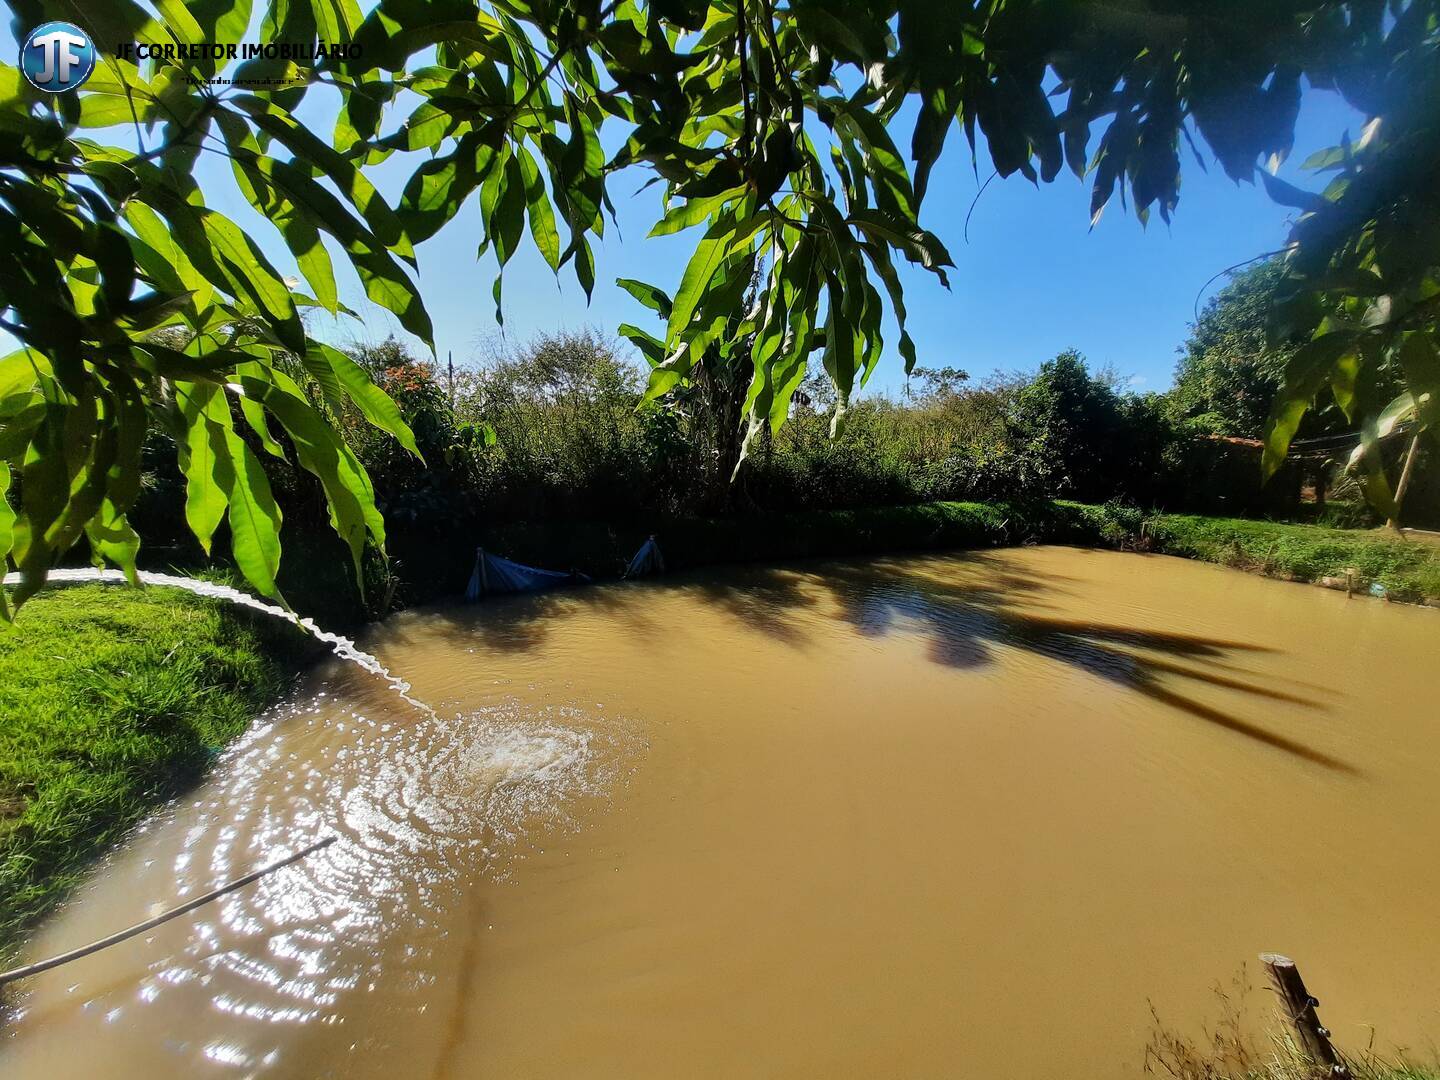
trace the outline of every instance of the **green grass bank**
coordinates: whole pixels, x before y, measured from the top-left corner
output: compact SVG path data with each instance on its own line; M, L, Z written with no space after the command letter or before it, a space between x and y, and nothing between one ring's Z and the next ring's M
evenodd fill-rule
M1288 580L1311 582L1345 578L1347 568L1356 571L1354 579L1360 590L1379 584L1391 600L1440 605L1440 544L1431 539L1402 538L1384 529L1336 529L1311 525L1167 514L1152 519L1154 549L1166 553L1226 565Z
M12 954L21 933L65 894L97 854L119 838L147 813L197 780L221 748L285 690L306 647L287 626L272 631L218 602L167 589L136 590L83 585L44 592L23 607L14 626L0 626L0 956Z

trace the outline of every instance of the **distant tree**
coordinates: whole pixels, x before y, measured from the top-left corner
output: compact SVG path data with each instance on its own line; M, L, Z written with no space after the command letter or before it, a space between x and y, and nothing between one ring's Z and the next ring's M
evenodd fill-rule
M1285 336L1276 316L1283 316L1289 281L1289 265L1279 260L1265 262L1238 275L1217 295L1208 302L1181 351L1170 401L1173 416L1222 435L1257 438L1267 437L1294 360L1306 345L1306 336ZM1355 432L1356 443L1335 442L1330 453L1307 456L1304 468L1321 501L1335 468L1362 464L1354 445L1364 446L1362 415L1379 415L1385 427L1377 426L1372 437L1390 448L1376 453L1366 473L1372 485L1384 481L1383 465L1394 465L1398 453L1387 437L1399 433L1398 423L1413 418L1413 404L1407 409L1408 394L1387 409L1405 389L1395 351L1379 350L1370 365L1353 364L1348 381L1341 381L1348 398L1348 408L1341 408L1330 382L1313 384L1292 433L1303 440ZM1349 322L1338 305L1330 317L1337 327ZM1385 507L1383 488L1377 505Z
M1055 493L1095 502L1118 496L1149 503L1163 495L1159 472L1161 457L1173 439L1173 426L1164 415L1157 395L1137 395L1119 390L1124 381L1109 367L1091 372L1082 353L1070 348L1043 364L1036 376L1013 395L1013 428L1029 449L1045 462Z
M1285 367L1296 348L1296 343L1272 344L1267 341L1267 323L1286 273L1282 262L1265 262L1234 277L1230 283L1207 303L1180 352L1172 398L1178 418L1202 420L1218 434L1257 438L1263 433L1276 392L1283 386Z
M960 391L961 385L969 381L969 372L948 365L940 368L916 366L910 374L911 379L919 381L924 395L937 398L953 396Z
M585 398L612 402L623 401L627 407L632 407L638 394L638 370L622 357L615 342L596 328L586 327L581 329L539 333L519 346L494 350L488 366L494 371L506 373L507 381L532 396L557 401L569 398Z

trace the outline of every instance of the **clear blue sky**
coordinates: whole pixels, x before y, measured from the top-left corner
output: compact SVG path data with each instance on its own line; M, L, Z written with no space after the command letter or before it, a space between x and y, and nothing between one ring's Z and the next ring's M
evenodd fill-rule
M982 145L976 178L964 138L956 130L931 181L921 221L946 243L956 264L948 293L931 274L901 263L913 336L921 365L962 367L978 377L994 371L1032 368L1064 348L1077 347L1097 366L1111 364L1143 391L1170 386L1177 347L1184 341L1201 285L1222 269L1283 244L1291 210L1273 203L1261 187L1231 182L1214 161L1204 173L1185 152L1181 201L1168 227L1154 213L1147 228L1114 199L1093 231L1089 228L1089 186L1067 173L1038 188L1019 176L993 181L973 210L966 243L964 221L980 185L992 170ZM647 240L646 234L659 215L658 186L634 195L649 175L635 170L610 179L620 228L609 227L596 251L597 285L589 307L567 266L558 282L527 239L505 270L503 333L520 340L538 331L594 325L610 333L624 321L655 330L654 315L612 283L616 277L637 277L673 291L699 233ZM494 259L475 260L480 234L478 208L471 206L418 250L421 290L434 322L440 360L452 350L457 364L474 360L480 341L498 332L491 295ZM1336 143L1347 125L1357 134L1362 121L1331 93L1310 91L1304 99L1295 150L1280 174L1305 187L1319 186L1298 164L1313 150ZM357 281L341 294L365 319L365 327L314 325L321 337L403 335L391 314L365 302ZM899 389L904 373L892 330L886 333L888 354L868 386L871 392ZM395 198L420 157L393 158L380 168L376 184ZM219 207L248 224L253 217L235 194ZM278 264L290 265L282 246L266 244ZM909 145L908 124L894 132L901 147ZM216 190L232 188L222 168Z
M1113 365L1139 389L1163 390L1171 384L1176 350L1186 337L1198 292L1212 274L1283 243L1291 210L1273 203L1259 186L1234 184L1213 161L1203 173L1185 152L1181 204L1168 227L1154 213L1147 228L1114 199L1093 231L1089 228L1089 187L1067 172L1040 188L1017 176L992 182L973 210L966 243L963 224L981 183L993 171L982 147L976 176L964 138L955 131L930 184L921 221L944 240L957 264L948 293L932 275L902 263L911 328L921 365L958 365L975 375L1031 367L1069 346L1079 348L1096 365ZM653 315L612 283L616 277L637 277L674 290L697 234L646 239L659 207L655 188L633 195L647 175L634 172L610 181L621 230L609 230L597 254L597 286L590 306L566 270L558 283L528 241L506 270L504 333L523 338L539 330L594 324L609 331L626 321L654 329ZM471 210L419 249L423 295L435 321L441 358L453 349L457 364L472 357L478 340L497 331L489 289L494 262L475 263L479 213ZM1319 184L1297 167L1311 151L1336 143L1346 126L1357 133L1362 121L1332 93L1310 91L1305 95L1295 149L1280 174L1305 187ZM869 385L872 391L898 388L903 382L903 362L891 351ZM394 319L372 308L367 311L368 332L382 334ZM908 124L895 130L898 144L909 146ZM887 352L897 335L887 332Z
M1068 346L1082 350L1095 366L1112 365L1142 391L1169 387L1177 348L1185 339L1199 289L1216 271L1283 244L1290 210L1272 203L1260 187L1233 184L1213 161L1205 173L1185 151L1181 203L1169 227L1154 214L1146 229L1114 199L1093 231L1089 230L1088 186L1067 173L1039 189L1018 176L993 182L975 207L965 241L964 222L980 184L992 171L982 145L976 173L962 135L954 130L932 180L921 220L946 243L956 263L948 293L929 273L902 268L913 335L922 365L963 367L974 375L1030 368ZM594 325L610 333L624 321L654 329L653 315L613 284L615 277L637 277L673 290L697 234L646 239L658 211L658 187L633 195L649 175L636 171L610 179L619 221L596 250L597 286L590 306L566 267L558 283L528 240L506 270L504 334L522 339L538 331ZM498 332L490 291L494 260L475 261L481 229L473 201L442 233L419 247L421 291L435 324L440 361L452 350L457 365L475 360L480 342ZM1361 119L1330 93L1306 91L1295 150L1280 174L1305 187L1319 186L1297 166L1314 149L1334 144L1347 126L1358 133ZM273 228L251 211L234 186L226 159L205 154L199 173L211 203L256 236L279 269L293 274L294 266ZM320 316L311 331L327 340L377 339L399 329L392 315L368 302L336 249L342 299L362 315L363 324ZM397 155L376 170L377 185L394 201L422 157ZM886 333L888 355L869 385L872 392L897 389L904 381L893 329ZM328 136L334 104L318 91L301 114ZM897 143L909 147L907 123L895 131ZM98 134L126 141L123 128Z

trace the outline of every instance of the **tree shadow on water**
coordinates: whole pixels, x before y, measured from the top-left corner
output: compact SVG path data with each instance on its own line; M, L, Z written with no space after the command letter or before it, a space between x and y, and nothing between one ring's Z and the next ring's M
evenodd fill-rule
M709 588L708 597L748 624L789 643L802 642L820 596L828 594L840 618L864 638L880 638L894 631L926 634L929 655L935 663L958 669L980 669L997 663L1003 649L1023 650L1099 677L1169 708L1334 771L1356 775L1356 768L1293 736L1277 733L1257 722L1191 695L1194 689L1216 688L1249 696L1260 702L1280 702L1319 712L1330 707L1323 701L1258 681L1265 677L1232 664L1236 656L1277 653L1273 647L1236 639L1224 639L1183 632L1114 625L1045 613L1067 590L1061 579L1022 574L1009 563L979 552L960 561L931 564L881 560L868 564L832 564L817 572L772 571L747 574L743 580Z
M869 562L829 562L780 568L744 566L633 583L506 598L448 612L440 632L499 653L527 653L540 647L553 623L580 608L601 611L611 631L661 642L670 636L662 618L655 618L648 593L681 590L693 594L708 610L717 611L789 648L805 649L826 621L836 617L858 635L879 640L893 633L924 634L931 661L949 668L977 670L998 664L1004 650L1020 650L1096 676L1173 710L1336 772L1356 774L1359 770L1292 735L1282 734L1193 693L1208 688L1321 713L1330 707L1323 701L1279 686L1293 681L1235 663L1240 657L1277 653L1277 649L1256 642L1068 617L1083 597L1073 594L1071 577L1018 571L1012 561L977 551L961 558L880 559Z
M544 647L553 625L580 611L599 612L615 632L648 639L664 632L649 613L633 585L612 584L597 587L577 586L536 593L525 593L488 597L478 603L450 604L439 619L427 618L410 632L398 627L394 632L396 642L413 641L416 634L437 635L459 646L474 647L500 654L524 654Z

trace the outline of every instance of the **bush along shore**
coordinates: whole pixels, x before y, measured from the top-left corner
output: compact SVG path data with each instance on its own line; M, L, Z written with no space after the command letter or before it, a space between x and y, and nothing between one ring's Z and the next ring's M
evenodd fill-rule
M272 628L220 603L171 590L81 586L49 590L28 601L13 626L0 626L0 957L12 956L21 934L65 894L94 858L149 813L198 779L221 749L287 689L299 664L319 653L288 626Z
M566 527L518 524L482 530L479 541L495 554L554 569L575 569L597 578L616 577L649 532L657 535L669 569L681 569L719 563L1054 543L1166 554L1210 562L1286 580L1346 588L1403 602L1440 605L1440 543L1406 538L1379 528L1344 529L1273 521L1145 512L1121 503L1098 505L1058 501L1026 504L939 502L848 510L812 511L755 518L683 519L621 526L602 522L569 523ZM457 592L467 575L469 551L439 571L449 576L449 592ZM429 592L419 580L410 580L401 590Z
M742 562L1053 543L1181 556L1297 582L1308 582L1409 603L1440 604L1440 537L1402 536L1375 526L1343 528L1303 523L1145 511L1117 500L1101 505L1059 500L1012 503L937 501L901 505L705 517L634 515L621 520L581 520L459 524L445 531L401 532L392 537L392 560L386 569L377 558L367 561L367 600L364 604L338 552L321 547L282 579L282 589L298 610L333 628L354 626L398 608L455 599L470 579L477 547L530 566L585 574L598 581L617 579L648 535L656 535L669 570Z

